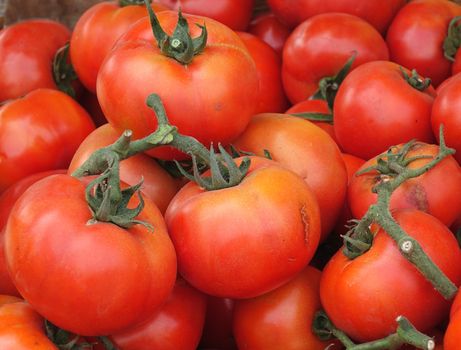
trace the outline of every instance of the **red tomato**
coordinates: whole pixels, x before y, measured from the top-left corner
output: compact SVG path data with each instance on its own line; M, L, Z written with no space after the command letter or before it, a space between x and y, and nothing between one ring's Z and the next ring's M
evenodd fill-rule
M388 0L384 1L380 0L298 0L294 1L276 0L267 0L268 4L274 13L284 22L293 27L297 25L306 19L322 13L336 12L347 13L361 18L367 21L383 34L385 32L393 18L399 10L406 2L405 0Z
M259 77L260 84L259 91L259 104L254 113L273 112L282 112L287 108L288 102L283 89L281 77L281 59L270 46L253 34L242 32L236 32L243 41L255 62Z
M410 69L416 69L418 73L431 79L433 85L436 86L451 75L451 62L444 57L443 42L447 34L448 24L453 17L461 15L461 7L454 2L446 0L414 0L405 5L398 13L389 28L386 39L389 49L391 60Z
M83 108L70 97L60 91L48 89L38 89L17 100L13 100L0 107L0 193L4 191L8 186L31 174L47 170L67 168L74 153L84 138L94 129L94 125L90 117Z
M282 78L286 94L292 103L297 103L313 95L319 89L319 83L322 78L335 76L355 52L356 56L352 65L352 69L366 62L378 60L388 60L388 50L384 40L377 30L364 20L352 15L341 13L329 13L312 17L300 24L290 35L286 41L283 51Z
M88 224L92 216L85 198L85 184L69 175L54 175L36 182L19 198L12 210L6 227L5 250L8 267L14 283L21 294L39 313L59 327L81 335L92 335L111 334L146 320L167 298L173 287L176 276L176 256L161 214L148 198L144 198L145 206L137 219L150 223L154 228L154 232L142 225L135 225L127 230L111 223L99 222Z
M392 193L390 201L390 209L409 208L417 209L428 213L436 217L449 227L461 213L461 168L452 156L448 156L433 168L424 174L415 178L408 179ZM366 212L371 204L376 203L377 196L371 189L379 183L386 180L387 175L381 175L376 171L371 171L359 176L354 176L349 185L347 198L354 218L361 218ZM436 157L440 148L436 145L421 143L415 143L407 155L406 159L417 156L427 156ZM419 159L409 164L410 169L418 168L428 163L432 159ZM374 157L364 164L361 169L376 165L378 157ZM401 144L396 149L401 149Z
M436 326L448 314L450 303L442 297L413 265L402 256L396 243L381 229L374 237L371 249L351 261L339 250L324 268L320 287L320 293L322 305L333 323L340 329L357 341L362 342L380 339L396 331L396 316L403 315L419 330L425 332ZM417 210L409 209L393 211L393 216L406 233L417 240L425 252L456 286L461 283L461 251L454 236L449 229L433 216Z
M140 190L151 199L155 203L162 213L164 213L169 203L179 188L179 182L171 177L170 174L159 165L156 160L149 157L143 154L138 154L120 162L120 180L132 186L137 184L143 179L143 184ZM87 160L92 153L98 149L109 145L116 141L120 136L110 124L105 124L94 131L83 141L75 153L68 170L68 174L71 174Z
M187 281L201 291L214 296L229 298L245 298L257 296L274 289L286 282L303 269L312 257L318 245L320 233L320 218L316 199L312 191L298 175L267 159L252 156L250 169L241 183L236 186L212 191L206 191L194 182L187 183L173 199L165 214L168 230L175 246L178 257L179 272Z
M369 159L385 151L391 146L407 142L414 138L424 142L431 143L435 141L430 122L431 109L435 94L434 90L431 86L421 91L409 84L404 76L403 71L410 75L409 71L393 62L381 61L367 63L357 68L348 75L341 85L335 99L334 112L334 127L337 140L344 152L349 153L363 159Z
M184 65L172 58L164 56L159 50L153 36L148 17L137 22L120 39L116 48L109 54L98 75L97 93L103 112L110 123L120 132L129 129L133 130L134 138L144 137L154 131L157 125L154 112L144 104L148 95L158 93L163 101L170 122L177 127L181 133L195 137L206 145L221 143L227 144L243 131L255 109L258 96L258 74L253 60L237 34L225 26L211 19L189 15L185 15L190 25L192 38L199 36L201 29L195 24L206 25L208 36L207 45L202 54L195 56L190 64ZM161 11L157 17L166 32L171 34L177 23L178 13L171 11ZM172 153L170 148L150 150L149 154L162 158L179 157L179 152ZM130 98L124 98L128 91Z
M151 350L155 349L170 350L196 350L199 342L204 323L206 310L206 296L188 285L183 280L178 279L170 295L165 303L157 310L152 314L149 320L138 326L123 331L111 336L112 341L119 349L128 350Z
M106 56L110 51L119 37L127 31L131 24L148 15L145 4L121 6L117 1L103 1L92 6L85 11L79 18L74 28L70 43L70 54L74 68L80 80L89 91L96 93L96 80L98 72L103 61ZM168 7L154 2L151 6L156 12L168 9Z
M32 19L13 24L0 31L0 102L21 97L26 94L38 88L43 88L58 89L53 77L52 65L54 57L59 48L63 47L70 38L70 32L68 28L61 24L55 21L43 19Z
M215 0L211 1L207 0L159 0L159 2L164 4L175 10L181 10L186 13L208 17L209 17L222 23L234 30L243 31L247 28L251 18L253 8L254 0Z
M253 18L248 29L248 32L254 34L260 38L274 49L278 54L282 54L284 44L289 35L291 31L289 28L279 21L275 15L271 12L267 12L259 15Z
M239 350L247 349L256 350L278 350L282 349L291 350L305 349L314 350L324 350L329 343L320 341L310 329L315 312L321 309L319 291L321 272L313 267L308 266L299 274L287 283L273 291L256 298L236 301L234 309L234 333Z
M443 350L455 350L459 349L459 344L461 344L461 313L458 307L456 313L453 308L447 328L445 332L443 344ZM455 301L461 299L456 296ZM456 303L457 308L459 303Z
M240 150L251 152L257 155L264 156L264 150L269 151L272 159L301 176L315 194L319 205L321 217L321 240L325 239L333 227L342 209L346 194L347 178L346 170L338 147L328 134L311 122L285 114L266 113L254 116L244 133L232 143Z

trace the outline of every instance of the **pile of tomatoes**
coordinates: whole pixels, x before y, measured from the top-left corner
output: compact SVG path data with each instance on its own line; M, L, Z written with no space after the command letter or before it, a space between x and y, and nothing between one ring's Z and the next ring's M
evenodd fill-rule
M456 288L461 284L461 53L461 4L447 0L265 0L101 1L81 14L73 30L51 19L29 19L0 29L0 349L230 350L415 349L455 350L461 348L461 298ZM455 291L442 296L443 287L422 276L421 259L401 253L406 249L374 221L367 226L365 239L354 231L378 203L401 233L412 237L435 268L434 276L444 275ZM325 337L312 327L320 309L333 325ZM384 198L378 189L394 181L402 182ZM403 317L411 323L411 330L398 328ZM424 345L415 339L425 334L432 339ZM347 249L361 252L349 257ZM424 168L422 175L408 175Z

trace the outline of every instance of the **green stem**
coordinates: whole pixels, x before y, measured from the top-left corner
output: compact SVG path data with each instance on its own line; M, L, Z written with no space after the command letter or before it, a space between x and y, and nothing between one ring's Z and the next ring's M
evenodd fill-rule
M290 113L291 115L304 119L311 121L322 122L333 124L333 115L330 113L325 113L307 112L303 112L301 113Z
M77 97L76 96L75 90L72 85L73 82L78 79L77 75L71 63L69 63L69 43L68 43L58 50L55 55L53 60L52 69L54 81L59 90L67 94L73 98Z
M119 4L120 7L133 6L141 6L145 4L144 0L119 0L118 4ZM151 3L151 0L148 0L149 4Z
M452 19L449 24L446 38L445 38L443 43L444 57L450 61L454 63L457 51L461 44L461 27L460 23L461 16L457 16Z
M410 76L405 70L405 69L400 66L400 69L404 78L410 86L421 92L425 90L429 87L431 83L431 79L427 78L423 78L419 75L415 69L412 70Z

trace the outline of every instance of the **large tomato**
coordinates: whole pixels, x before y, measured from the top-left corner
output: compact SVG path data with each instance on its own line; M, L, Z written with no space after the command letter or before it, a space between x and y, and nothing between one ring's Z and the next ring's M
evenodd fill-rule
M95 128L91 118L83 108L69 96L57 90L45 89L39 89L31 92L24 97L9 102L0 107L0 193L13 183L33 173L49 170L67 168L74 153L82 141Z
M167 226L177 252L179 272L187 281L198 289L210 295L231 298L245 298L257 296L274 289L286 282L303 269L312 257L318 245L320 233L320 217L317 201L313 193L301 177L270 160L251 156L250 169L240 184L227 188L209 191L205 190L194 182L187 183L173 199L165 215Z
M409 83L415 81L411 79L411 72L395 63L386 61L376 61L364 64L352 71L345 79L341 85L336 96L333 113L336 138L343 151L364 159L369 159L385 151L391 146L407 142L414 138L424 142L431 143L435 141L432 131L430 120L431 110L435 92L432 86L424 87L419 85L419 80L415 83L416 87ZM409 76L409 80L405 78L405 74Z
M348 259L341 250L336 253L326 266L323 272L320 287L321 303L334 325L359 342L369 341L381 338L395 332L397 316L403 315L420 331L425 332L433 328L448 315L450 303L442 297L413 265L402 256L395 241L381 229L373 238L372 247L362 255L352 260ZM402 209L393 212L393 216L405 232L418 241L425 252L455 285L461 284L461 251L452 232L437 219L430 215L414 209Z
M297 103L313 95L319 89L319 83L322 78L329 77L336 75L355 52L356 56L352 65L352 69L366 62L377 60L388 60L388 51L384 39L369 23L355 16L342 13L329 13L315 16L305 21L295 28L286 41L283 50L282 79L287 96L292 103Z
M147 17L136 22L120 39L101 67L97 82L97 94L103 111L109 122L120 132L129 129L133 130L134 138L143 137L154 131L157 125L154 112L146 106L146 97L155 92L161 97L171 123L178 127L180 133L192 136L208 146L212 143L229 143L243 131L255 109L258 98L259 79L254 61L245 46L236 33L222 24L211 19L192 15L184 15L188 22L192 38L198 37L202 31L197 25L206 25L208 35L207 44L202 53L195 56L190 63L184 64L162 54L153 35L150 23ZM164 30L171 35L178 21L178 13L171 11L161 11L157 17ZM155 156L170 158L178 155L177 151L174 156L169 148L155 149L149 153Z
M73 66L80 80L90 92L96 92L96 80L99 69L105 57L112 48L119 37L128 29L131 24L144 17L148 14L144 4L122 6L120 1L103 1L94 5L85 11L79 18L74 28L70 42L70 53ZM152 3L152 7L154 11L160 11L168 9L166 6L156 3Z
M39 181L29 187L17 201L10 214L5 233L5 253L9 270L14 283L21 294L39 313L59 327L81 335L101 335L114 333L147 319L167 298L173 287L176 276L176 256L160 212L148 198L144 198L145 206L136 219L152 224L154 231L142 225L135 225L126 230L112 223L98 222L89 222L92 216L85 198L85 183L67 175L53 175Z

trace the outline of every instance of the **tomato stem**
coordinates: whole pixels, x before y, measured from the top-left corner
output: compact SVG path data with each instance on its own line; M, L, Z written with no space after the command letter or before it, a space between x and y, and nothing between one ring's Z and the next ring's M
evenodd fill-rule
M58 89L67 94L73 98L77 97L76 96L75 90L72 85L73 82L78 79L77 75L73 67L69 62L69 43L68 43L58 50L55 55L53 60L52 69L54 81L58 88Z
M118 4L119 4L120 7L133 6L140 6L145 4L144 0L119 0ZM149 4L151 3L151 0L148 0Z
M455 60L455 56L458 49L461 45L461 23L460 25L461 16L456 16L449 23L447 35L443 43L444 57L453 63Z
M425 90L429 87L431 83L431 79L429 78L423 78L417 73L416 69L411 70L411 75L409 75L400 65L400 69L402 74L404 78L410 86L421 92Z
M304 119L311 121L324 122L331 124L333 124L333 115L330 113L326 113L306 112L303 112L299 113L290 113L291 115Z

